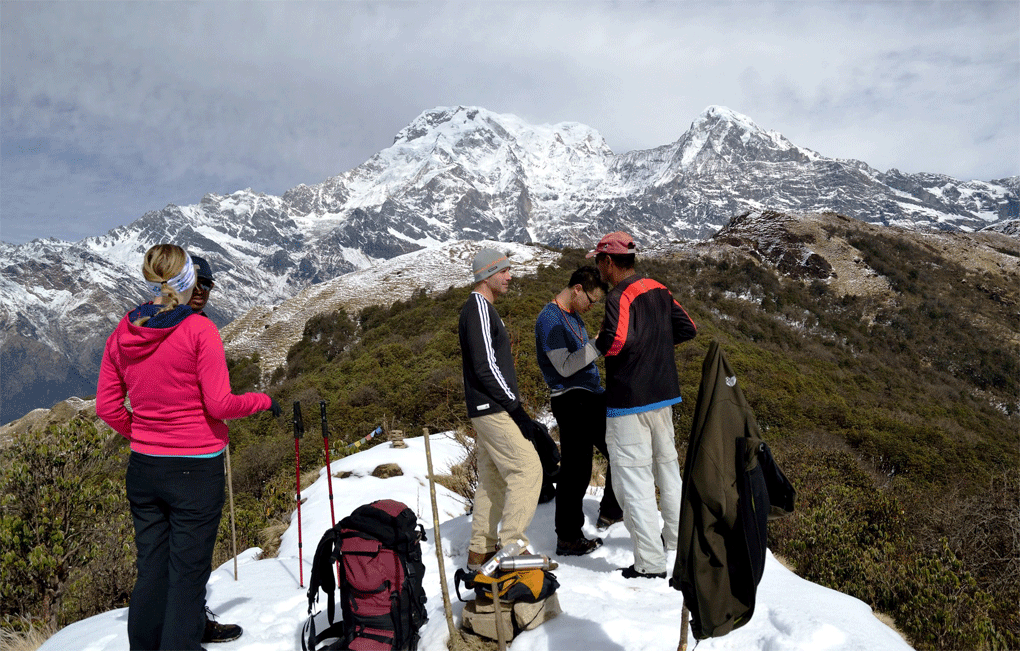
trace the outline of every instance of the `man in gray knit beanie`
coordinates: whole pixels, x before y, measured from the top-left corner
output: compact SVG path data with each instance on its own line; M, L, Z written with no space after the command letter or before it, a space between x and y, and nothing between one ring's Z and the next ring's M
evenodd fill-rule
M483 248L478 251L473 259L472 268L475 283L479 283L511 266L506 254L490 248Z
M511 276L508 255L485 247L475 255L472 266L476 286L461 311L459 329L464 384L468 415L476 432L477 463L479 479L475 495L468 558L468 569L476 569L500 547L519 540L528 545L526 530L533 518L542 484L543 470L535 447L528 439L540 425L531 420L521 405L509 336L501 318L492 303L508 291Z

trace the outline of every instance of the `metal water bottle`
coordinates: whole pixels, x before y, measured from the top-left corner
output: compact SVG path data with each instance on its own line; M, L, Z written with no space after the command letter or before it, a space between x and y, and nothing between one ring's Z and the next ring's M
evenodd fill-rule
M518 555L525 550L526 544L523 540L519 539L503 547L490 559L482 565L479 571L483 575L491 577L500 566L500 562L505 558Z
M529 554L512 556L501 559L499 566L500 571L507 571L527 569L535 569L552 570L557 568L558 564L545 555Z

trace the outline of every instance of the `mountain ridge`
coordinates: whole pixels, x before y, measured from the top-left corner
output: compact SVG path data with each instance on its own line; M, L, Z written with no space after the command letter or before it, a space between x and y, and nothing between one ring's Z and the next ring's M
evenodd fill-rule
M1016 233L1008 220L1020 213L1020 176L998 181L959 181L943 175L876 171L863 162L827 158L757 126L750 118L720 106L708 107L678 140L654 149L614 154L597 131L577 122L533 126L517 117L480 108L459 106L428 109L395 135L393 143L360 165L314 185L299 185L276 197L246 189L226 195L208 194L197 204L151 211L132 223L74 243L51 239L15 245L0 242L0 339L4 422L50 400L39 395L44 388L69 395L83 392L94 379L104 338L129 306L148 299L137 270L149 245L171 240L212 261L218 287L209 315L221 327L257 306L277 304L307 288L400 255L457 241L539 242L551 246L590 246L602 233L625 228L641 241L702 240L716 233L736 214L769 209L790 212L832 211L870 222L926 230L972 231L991 225Z

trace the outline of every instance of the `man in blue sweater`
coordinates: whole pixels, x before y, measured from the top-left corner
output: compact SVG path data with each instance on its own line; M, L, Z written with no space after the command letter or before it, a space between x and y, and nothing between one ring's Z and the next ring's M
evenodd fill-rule
M557 536L556 555L585 555L602 545L601 538L589 539L583 535L584 514L582 508L583 498L591 479L593 446L609 459L605 441L605 400L598 370L594 362L599 355L593 340L589 339L582 315L604 296L607 288L595 267L578 268L571 276L568 283L540 313L535 324L536 348L539 366L551 393L551 407L560 431L561 468L557 481L555 528ZM600 506L598 526L604 528L623 518L612 487L611 472L607 467L605 491Z
M623 506L624 522L633 539L635 564L622 570L625 578L666 578L666 549L676 549L681 499L681 480L672 419L672 405L682 402L673 347L696 336L696 325L664 285L634 272L636 245L628 233L615 232L603 237L588 257L594 257L602 279L613 286L607 296L603 324L594 346L605 356L607 421L606 436L616 494ZM664 525L658 527L659 511L656 499L657 487Z

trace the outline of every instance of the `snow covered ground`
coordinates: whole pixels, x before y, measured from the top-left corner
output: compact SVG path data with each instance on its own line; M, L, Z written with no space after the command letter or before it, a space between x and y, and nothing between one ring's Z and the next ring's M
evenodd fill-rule
M674 651L680 636L682 596L663 580L624 579L617 569L633 563L629 537L621 522L603 533L605 545L588 556L558 558L559 598L563 614L512 641L514 651ZM292 651L301 648L300 637L307 610L306 589L298 585L301 573L307 587L312 556L318 540L331 523L326 476L323 468L319 480L301 493L308 500L301 506L303 566L299 566L297 515L283 537L278 558L255 560L258 548L241 552L236 582L231 561L213 571L206 600L221 622L238 623L245 633L235 642L207 645L210 651ZM752 622L728 635L698 643L698 651L762 649L768 651L900 651L912 648L893 630L878 620L864 602L799 578L769 554ZM448 637L435 546L424 437L409 439L407 449L394 449L387 442L332 463L335 512L337 522L359 505L383 498L400 500L416 511L426 528L428 542L422 544L426 569L429 621L422 629L421 651L445 651ZM43 651L127 651L127 608L91 617L62 629L39 648ZM459 626L462 607L453 588L453 571L465 565L470 521L460 497L437 484L437 495L443 550L455 621ZM555 548L552 503L539 506L528 533L535 551L552 555ZM447 433L430 437L435 473L442 474L463 458L465 450ZM601 489L592 489L585 500L586 534L592 538ZM404 475L383 479L370 476L373 469L384 463L398 463ZM320 605L324 609L325 595L320 592ZM353 472L343 480L336 475Z

